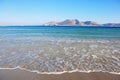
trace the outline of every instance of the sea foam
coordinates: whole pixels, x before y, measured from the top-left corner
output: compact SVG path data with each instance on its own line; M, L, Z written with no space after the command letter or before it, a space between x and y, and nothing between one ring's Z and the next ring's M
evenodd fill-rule
M72 71L76 70L81 71L99 71L112 72L119 73L120 71L120 57L119 59L120 53L120 41L118 40L111 40L93 39L77 39L53 38L27 37L28 38L22 37L18 37L20 38L2 38L2 40L0 42L0 67L5 68L14 68L18 66L19 66L19 68L25 69L33 71L44 72L57 72Z

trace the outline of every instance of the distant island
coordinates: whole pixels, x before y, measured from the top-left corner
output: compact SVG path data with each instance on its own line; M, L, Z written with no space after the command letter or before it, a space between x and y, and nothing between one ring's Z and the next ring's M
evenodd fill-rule
M107 27L120 27L120 23L110 23L100 24L96 22L92 21L80 21L76 19L66 19L66 20L59 22L53 22L55 21L51 22L49 22L42 25L45 26L95 26L98 27L96 26Z

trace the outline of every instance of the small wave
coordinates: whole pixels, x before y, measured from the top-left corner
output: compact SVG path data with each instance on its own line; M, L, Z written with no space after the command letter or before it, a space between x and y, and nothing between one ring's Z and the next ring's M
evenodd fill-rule
M119 74L120 76L120 71L119 73L115 72L111 72L98 70L94 70L90 71L92 70L87 71L77 70L68 71L56 72L41 72L37 70L32 70L24 68L22 68L19 66L18 66L14 68L0 68L0 70L13 70L20 69L21 70L30 72L40 74L59 74L70 73L79 72L86 73L97 72L101 72L113 74Z
M14 67L19 66L24 69L35 70L39 72L45 72L43 71L50 72L71 71L77 69L83 71L87 71L91 70L92 71L96 70L100 71L116 72L120 72L120 57L119 59L120 51L120 41L118 40L81 40L61 39L53 39L44 38L46 39L41 38L39 39L35 38L20 39L22 38L18 39L16 38L15 40L13 39L4 40L0 41L0 67Z

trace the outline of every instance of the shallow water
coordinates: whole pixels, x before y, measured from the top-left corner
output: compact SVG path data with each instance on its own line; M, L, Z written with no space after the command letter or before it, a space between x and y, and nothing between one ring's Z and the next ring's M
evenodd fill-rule
M89 70L94 71L94 70L101 71L116 72L120 72L120 40L115 38L108 39L104 38L90 38L89 36L89 39L83 38L75 38L68 36L70 37L56 37L52 35L50 36L34 36L29 34L29 37L27 34L27 36L22 34L22 31L20 32L21 34L13 35L12 30L16 30L10 28L11 34L6 32L5 31L3 36L1 33L0 42L0 67L4 68L6 67L13 68L19 66L23 68L29 69L32 70L37 70L41 72L55 72L70 71L74 70L89 71ZM17 30L20 30L20 29L17 28ZM24 33L24 28L23 31Z

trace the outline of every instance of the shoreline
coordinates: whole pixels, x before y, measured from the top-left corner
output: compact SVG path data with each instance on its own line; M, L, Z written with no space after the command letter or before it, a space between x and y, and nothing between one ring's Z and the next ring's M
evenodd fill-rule
M84 73L91 73L95 72L99 73L99 72L112 74L116 74L120 75L120 71L119 73L115 72L102 71L101 69L101 71L97 70L92 70L94 71L90 70L89 71L75 70L68 71L54 72L41 72L37 70L32 70L24 68L22 68L19 66L18 66L14 68L1 68L0 66L0 71L3 70L14 70L18 69L22 71L25 71L33 73L42 74L58 74L71 73L77 72Z
M66 72L59 74L43 74L35 72L31 72L27 70L20 69L19 67L15 68L9 69L11 68L5 69L1 69L0 67L0 80L119 80L120 78L120 74L116 74L105 72L99 71L101 72L77 72L79 71Z

